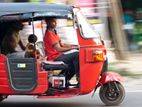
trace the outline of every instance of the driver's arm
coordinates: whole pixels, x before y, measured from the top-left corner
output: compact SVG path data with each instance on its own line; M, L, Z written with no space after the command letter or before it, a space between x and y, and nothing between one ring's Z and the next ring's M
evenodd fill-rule
M62 47L66 47L74 49L78 49L80 47L77 45L68 44L64 43L60 43Z
M74 48L71 47L66 47L62 46L58 43L56 43L53 47L59 52L65 52L70 50Z

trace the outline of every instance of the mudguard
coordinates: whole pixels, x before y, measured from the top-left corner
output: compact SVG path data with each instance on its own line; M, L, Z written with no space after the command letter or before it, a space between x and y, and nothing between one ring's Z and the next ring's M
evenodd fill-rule
M115 72L104 72L101 77L100 82L99 80L98 86L100 86L104 84L112 81L116 81L120 82L124 81L124 78L119 74Z

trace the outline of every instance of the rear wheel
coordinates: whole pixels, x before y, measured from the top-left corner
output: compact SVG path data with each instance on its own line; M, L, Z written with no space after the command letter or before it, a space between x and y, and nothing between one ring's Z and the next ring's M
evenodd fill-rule
M107 83L103 85L100 89L100 90L99 94L100 98L104 104L109 105L119 105L123 100L125 96L125 90L123 86L118 82L109 82L111 83Z
M4 100L6 97L7 96L4 97L1 93L0 96L0 102Z

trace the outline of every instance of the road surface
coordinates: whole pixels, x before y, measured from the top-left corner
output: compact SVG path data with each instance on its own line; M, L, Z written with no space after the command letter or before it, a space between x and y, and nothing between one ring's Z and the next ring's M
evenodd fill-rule
M77 97L62 99L46 99L40 100L42 99L36 99L35 97L29 96L10 96L8 99L4 100L1 104L0 102L0 107L108 107L104 105L99 98L98 93L96 93L94 97L95 98L91 98L91 94ZM122 104L116 107L142 107L142 99L141 101L142 95L142 91L137 91L135 92L126 92L126 96ZM113 107L112 105L111 107Z
M0 107L107 107L109 106L105 106L101 101L98 94L98 89L97 92L93 98L91 98L91 94L75 97L63 99L37 99L36 97L30 96L10 96L2 102L0 103ZM142 107L142 82L142 78L136 79L132 79L126 78L126 80L123 85L124 85L126 91L126 95L124 99L124 100L121 105L117 106L118 107ZM113 107L112 105L111 107Z

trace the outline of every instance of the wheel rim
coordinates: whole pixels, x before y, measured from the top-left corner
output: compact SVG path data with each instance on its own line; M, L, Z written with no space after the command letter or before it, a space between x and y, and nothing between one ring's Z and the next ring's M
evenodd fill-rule
M118 99L120 95L120 91L118 90L117 89L114 83L109 84L111 85L109 88L109 85L107 86L106 93L105 95L108 100L113 101L117 100Z
M116 92L116 89L109 89L107 90L105 95L108 100L113 101L117 99L118 99L118 98L120 94L117 90Z

